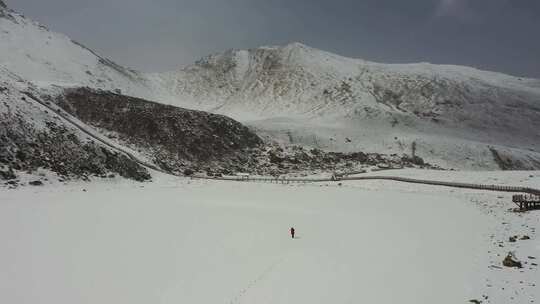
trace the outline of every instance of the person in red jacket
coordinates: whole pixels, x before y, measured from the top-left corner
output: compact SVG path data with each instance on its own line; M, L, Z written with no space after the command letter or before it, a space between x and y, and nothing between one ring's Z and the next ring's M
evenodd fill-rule
M292 237L294 240L295 236L295 230L292 226L290 229L291 238Z

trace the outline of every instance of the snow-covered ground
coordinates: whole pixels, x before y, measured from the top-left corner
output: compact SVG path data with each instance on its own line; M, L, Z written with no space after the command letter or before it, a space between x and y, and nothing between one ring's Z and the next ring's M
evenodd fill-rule
M540 258L540 246L534 233L539 227L540 212L511 213L510 194L504 194L379 181L345 182L340 187L336 184L286 185L179 179L154 173L154 182L141 184L118 179L88 183L50 184L43 187L24 187L14 190L0 189L0 299L2 303L358 303L464 303L474 298L487 303L530 303L540 296L538 269L527 256ZM464 182L482 182L496 178L498 183L540 186L540 172L504 172L486 173L413 171L409 170L389 173L436 179L458 179ZM525 264L523 270L502 268L501 262L508 251L513 251ZM531 239L508 243L510 235L528 235ZM287 231L293 225L299 238L291 240Z

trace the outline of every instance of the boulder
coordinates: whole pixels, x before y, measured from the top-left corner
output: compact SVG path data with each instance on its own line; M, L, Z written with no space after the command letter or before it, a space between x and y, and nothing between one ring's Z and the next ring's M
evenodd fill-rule
M189 168L188 168L184 170L183 173L186 176L191 176L195 173L194 170L193 170Z
M509 267L522 268L522 263L516 259L514 255L512 253L508 253L508 254L505 258L502 263L504 266Z

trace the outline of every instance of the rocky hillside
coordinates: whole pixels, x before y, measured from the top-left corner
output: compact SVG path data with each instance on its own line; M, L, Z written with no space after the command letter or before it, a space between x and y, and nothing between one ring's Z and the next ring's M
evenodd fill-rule
M300 146L282 148L279 144L263 143L261 139L246 127L235 121L224 116L174 107L105 91L84 88L68 89L56 99L7 70L1 68L0 82L0 178L3 184L13 187L27 183L38 185L49 180L88 179L94 177L110 178L118 175L143 182L151 178L146 166L174 174L206 173L210 175L248 172L264 175L302 174L335 171L345 172L356 171L375 166L383 168L412 167L432 167L420 158L403 155L385 155L361 153L333 153L315 149L307 150Z
M187 168L214 165L244 167L248 165L242 156L251 150L262 146L262 140L245 126L227 117L206 112L195 111L157 103L104 91L95 90L86 88L69 89L56 101L63 109L84 122L100 130L119 142L145 154L151 161L163 169L179 173Z
M118 175L128 178L143 181L152 178L147 170L126 155L97 142L50 110L33 97L37 94L37 89L33 86L7 70L0 68L0 179L13 186L19 183L19 177L26 174L37 175L52 172L56 173L58 179L63 180L78 178L86 179L92 176L105 177L111 177ZM37 185L42 181L36 181Z
M0 5L0 64L41 88L47 88L50 95L62 95L65 88L82 87L101 89L182 107L226 115L252 127L260 137L269 142L277 141L284 146L303 146L307 149L352 153L359 152L402 155L414 153L429 162L447 168L470 169L540 169L540 80L517 77L465 67L423 63L413 64L383 64L342 57L297 43L281 46L229 51L204 57L193 65L183 69L166 73L145 74L120 66L65 36L54 32L16 12Z

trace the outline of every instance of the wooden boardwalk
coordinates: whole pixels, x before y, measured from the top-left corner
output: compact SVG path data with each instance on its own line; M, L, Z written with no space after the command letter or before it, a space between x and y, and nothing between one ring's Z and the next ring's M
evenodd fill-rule
M265 177L239 176L210 177L204 176L193 176L191 178L249 182L264 182L288 184L291 183L306 183L329 182L349 181L370 180L386 180L409 183L458 188L491 191L502 192L523 193L513 196L513 201L522 210L540 209L540 189L515 186L491 185L453 182L426 180L401 177L391 176L359 176L353 177L333 176L330 178L287 178Z
M516 195L513 195L512 200L519 208L521 211L536 209L540 209L540 195L529 194L527 195L520 194Z

